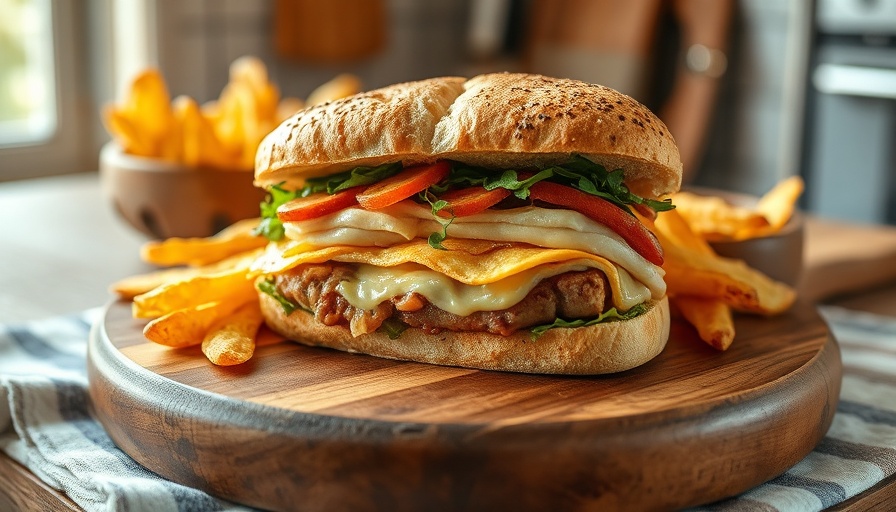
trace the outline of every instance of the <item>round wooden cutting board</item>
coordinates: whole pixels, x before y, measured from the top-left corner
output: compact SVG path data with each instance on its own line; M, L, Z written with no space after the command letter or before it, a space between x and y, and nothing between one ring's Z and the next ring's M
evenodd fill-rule
M89 350L90 389L96 414L118 446L137 461L162 476L237 502L273 510L668 510L717 500L742 492L785 471L813 449L831 424L840 391L841 367L838 345L812 305L798 303L789 314L771 318L737 316L734 346L722 354L702 344L690 326L673 320L671 339L663 354L641 367L619 374L595 377L565 377L503 373L395 361L304 346L270 337L244 366L225 368L211 366L198 348L171 349L148 342L142 335L143 322L130 318L130 305L113 302L92 333Z

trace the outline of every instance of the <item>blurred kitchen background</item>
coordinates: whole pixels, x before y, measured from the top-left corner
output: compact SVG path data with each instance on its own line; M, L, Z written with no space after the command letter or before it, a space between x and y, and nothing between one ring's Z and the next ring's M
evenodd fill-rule
M148 66L159 67L173 96L186 94L201 102L217 98L228 79L228 66L236 58L250 54L261 58L284 95L304 97L316 87L343 72L357 75L366 89L438 75L468 75L492 70L531 70L589 80L597 76L636 72L604 55L588 58L601 39L621 44L637 35L671 59L652 63L644 77L668 96L671 78L687 54L689 72L718 84L696 158L689 168L693 184L760 195L786 176L803 175L807 186L801 207L821 215L855 221L896 224L896 0L733 0L733 12L725 25L723 45L708 45L692 56L683 31L675 28L674 1L660 0L663 19L640 29L613 22L615 18L589 19L576 1L500 0L0 0L0 181L95 170L100 147L110 139L98 115L103 105L120 98L133 74ZM622 2L635 9L655 4L653 0Z

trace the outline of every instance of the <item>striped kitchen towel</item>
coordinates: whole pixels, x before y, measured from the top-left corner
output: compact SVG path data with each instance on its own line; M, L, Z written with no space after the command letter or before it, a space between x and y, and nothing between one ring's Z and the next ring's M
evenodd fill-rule
M29 469L50 486L63 492L86 511L124 510L138 512L251 510L214 498L203 492L168 481L143 468L115 446L102 427L90 414L86 369L87 340L90 327L102 312L99 308L81 314L34 322L18 326L0 326L0 449Z
M843 379L839 404L830 429L815 450L785 473L737 497L694 510L731 511L818 511L838 504L866 490L896 472L896 318L880 316L832 307L822 307L821 311L839 343L843 364Z
M64 492L85 510L171 511L250 510L212 497L200 491L172 483L144 469L117 448L90 412L85 359L89 327L102 312L96 308L85 313L15 326L0 326L0 448L51 486ZM829 433L812 453L784 474L739 496L694 510L819 511L848 499L896 472L896 319L827 307L822 310L840 344L845 369L840 403Z

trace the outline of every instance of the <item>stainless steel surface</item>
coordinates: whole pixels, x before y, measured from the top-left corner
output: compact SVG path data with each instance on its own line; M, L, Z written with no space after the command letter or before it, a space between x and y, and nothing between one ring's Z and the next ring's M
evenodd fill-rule
M817 17L819 27L826 33L870 34L885 35L896 34L896 0L817 0Z
M891 69L862 66L831 64L822 64L817 67L813 74L813 83L820 93L873 98L896 99L896 69Z
M806 150L803 171L807 184L805 197L807 209L816 214L854 222L896 224L896 176L892 171L896 137L896 0L822 0L818 6L816 48L809 87L806 130ZM839 24L832 24L834 12L842 14Z

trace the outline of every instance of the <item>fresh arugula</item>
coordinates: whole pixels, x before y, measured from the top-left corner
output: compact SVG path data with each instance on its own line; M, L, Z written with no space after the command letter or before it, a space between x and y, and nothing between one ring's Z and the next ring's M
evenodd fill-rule
M439 199L432 193L431 188L418 193L418 197L423 201L430 205L431 213L434 218L443 228L441 233L437 232L431 233L428 238L428 243L433 249L446 250L442 243L448 236L447 231L449 225L456 219L452 212L450 219L445 219L438 214L450 204L447 201Z
M377 330L386 334L390 340L397 340L408 327L408 325L401 321L390 317L383 321L383 322Z
M666 211L674 208L670 199L660 201L644 198L632 193L624 183L624 172L620 169L609 172L602 166L578 155L574 155L567 163L544 168L528 178L520 179L520 172L516 170L505 170L499 177L494 177L492 171L459 163L454 164L451 175L443 185L445 189L454 186L460 187L480 185L489 190L504 188L513 192L515 196L521 199L528 199L531 185L543 180L548 180L572 187L587 193L610 201L631 213L627 205L638 204L647 206L656 211Z
M547 331L553 328L564 328L585 327L605 322L631 319L645 313L649 308L643 303L633 307L626 311L621 313L614 307L596 317L589 319L580 319L568 321L557 317L551 324L547 324L536 326L530 329L530 339L536 340Z
M281 184L272 186L268 191L265 201L260 204L261 223L252 233L256 235L262 235L272 241L279 241L285 234L282 222L277 217L277 209L282 205L294 199L319 192L325 192L332 194L352 187L370 184L380 181L398 173L403 168L399 162L373 167L357 167L337 174L307 179L303 187L294 191L285 190Z
M442 243L448 236L447 229L454 219L446 220L436 214L448 205L444 200L437 199L440 194L452 188L482 186L487 190L502 188L512 191L517 198L524 200L529 198L531 186L539 181L548 180L569 186L612 202L630 213L629 205L637 204L644 205L656 211L666 211L674 208L670 199L660 201L644 198L632 193L624 183L624 175L622 170L607 171L603 166L576 154L567 163L544 168L531 175L512 169L506 170L496 177L491 170L453 161L450 174L442 183L432 186L417 197L430 205L433 215L443 228L441 232L432 233L427 242L436 249L444 249ZM254 232L274 241L284 238L284 229L276 214L278 207L293 199L319 192L331 194L354 187L375 183L394 175L403 170L400 162L373 167L358 167L332 175L308 179L303 187L295 191L288 191L277 185L270 188L266 201L261 204L261 222Z
M271 241L280 241L286 233L282 223L277 216L277 209L282 205L299 196L297 191L289 191L282 188L281 184L270 187L265 200L260 205L261 222L253 231L253 235L263 235Z
M291 301L279 293L272 278L268 278L268 279L260 281L257 284L258 289L264 293L270 296L280 304L287 316L297 310L305 311L305 312L314 314L313 312Z
M358 186L371 184L383 180L396 174L402 170L401 162L396 162L375 167L357 167L337 174L307 179L304 187L298 191L298 197L304 197L313 193L325 191L330 194Z

